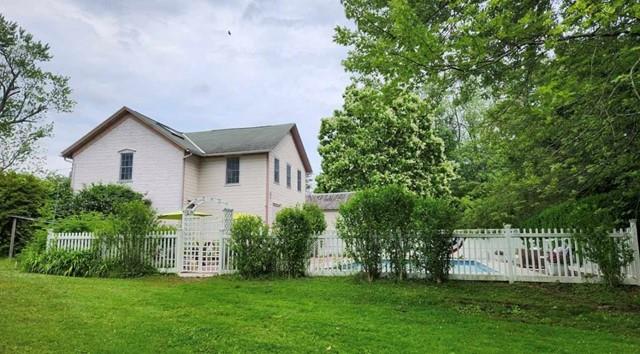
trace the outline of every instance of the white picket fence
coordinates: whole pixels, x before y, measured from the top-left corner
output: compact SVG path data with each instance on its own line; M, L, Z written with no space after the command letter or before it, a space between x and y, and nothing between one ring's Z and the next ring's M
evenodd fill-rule
M178 264L179 260L177 243L178 239L178 233L174 232L158 232L147 236L145 245L148 251L152 253L152 264L159 272L174 273L178 272ZM49 232L47 240L47 249L54 248L77 251L88 250L93 246L96 237L91 233L53 233ZM112 253L116 252L117 247L105 251Z
M599 281L601 275L597 265L584 258L578 250L579 245L573 236L574 231L561 229L515 229L507 225L501 229L466 229L454 231L455 244L451 263L450 278L462 280L515 281L577 283ZM195 254L191 242L190 250L185 251L180 231L173 233L161 233L148 236L154 257L153 264L159 271L184 275L222 274L235 272L229 236L223 235L199 243ZM354 274L361 271L361 266L348 256L346 244L335 231L328 231L316 238L306 273L316 276L342 276ZM629 228L613 230L608 237L627 239L634 254L634 261L624 269L625 283L640 285L640 255L635 221L631 221ZM73 234L63 233L56 234L50 233L47 246L73 250L90 249L94 238L90 233ZM425 276L409 265L407 271L413 276ZM382 266L383 273L390 271L390 264L384 260Z
M450 278L459 280L547 282L579 283L601 281L601 274L598 265L586 259L578 250L579 244L573 236L575 230L553 229L514 229L507 225L501 229L463 229L454 231L455 244L451 262ZM309 275L326 275L337 276L353 274L361 271L361 267L349 257L345 243L335 232L327 232L319 237L313 248L308 270ZM635 221L631 221L630 226L625 229L612 230L608 237L627 239L634 255L634 261L622 270L625 276L625 283L640 285L640 255ZM425 276L410 264L407 270L410 276ZM381 266L383 273L390 272L390 263L384 260Z

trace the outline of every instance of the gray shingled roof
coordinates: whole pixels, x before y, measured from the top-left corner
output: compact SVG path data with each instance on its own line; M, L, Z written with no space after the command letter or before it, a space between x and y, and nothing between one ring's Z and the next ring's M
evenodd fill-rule
M207 154L218 154L240 152L265 151L269 151L275 147L289 132L293 128L293 124L276 125L242 128L223 129L183 133L190 139L201 149Z
M146 123L164 136L183 148L198 154L200 151L197 146L196 146L187 139L185 138L184 133L180 132L143 114L131 109L126 107L127 111L134 115L138 118L146 122Z
M262 152L272 150L289 132L294 127L293 123L265 126L211 130L194 132L181 132L131 109L129 109L130 112L154 127L159 130L165 136L179 145L197 155L205 154L209 155L248 152Z
M327 193L311 194L306 196L306 202L318 205L322 210L338 210L341 204L345 202L351 198L356 192L341 192L337 193Z

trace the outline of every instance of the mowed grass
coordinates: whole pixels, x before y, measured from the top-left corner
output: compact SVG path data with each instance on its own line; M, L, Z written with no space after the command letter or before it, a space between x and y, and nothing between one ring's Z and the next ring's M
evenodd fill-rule
M353 278L318 278L250 281L229 277L201 279L183 279L173 276L155 276L131 280L71 278L22 273L14 269L14 262L4 259L0 263L0 352L351 352L506 352L640 352L640 289L630 287L612 290L593 285L517 284L470 282L451 282L440 286L415 282L397 283L386 281L369 284Z

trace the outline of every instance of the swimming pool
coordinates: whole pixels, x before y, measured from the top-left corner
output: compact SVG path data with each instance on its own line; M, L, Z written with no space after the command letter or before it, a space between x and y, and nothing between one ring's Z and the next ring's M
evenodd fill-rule
M497 271L486 265L476 260L468 260L456 259L450 261L451 265L450 274L490 274L497 273ZM356 262L337 262L339 263L324 264L323 270L327 271L332 270L357 271L363 270L360 264ZM383 273L389 272L391 267L389 260L384 260L382 263L382 269ZM415 268L414 265L409 265L410 268Z
M451 260L452 267L450 271L451 274L488 274L497 273L497 271L482 263L478 261L474 260Z

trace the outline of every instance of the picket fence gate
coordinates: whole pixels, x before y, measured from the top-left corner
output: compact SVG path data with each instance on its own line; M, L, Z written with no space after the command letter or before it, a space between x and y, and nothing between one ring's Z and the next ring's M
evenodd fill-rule
M579 250L579 244L573 236L575 230L555 229L517 229L506 225L500 229L467 229L455 230L450 273L450 278L464 280L582 283L601 281L601 274L597 265L585 258ZM185 244L193 248L194 240L182 238L182 231L158 233L147 236L148 244L151 249L153 265L161 272L176 273L182 276L195 275L199 276L231 273L235 271L229 235L218 233L207 238L205 243L198 243L198 253L184 252ZM334 231L327 231L314 240L306 273L315 276L343 276L358 273L363 269L349 257L345 241ZM628 242L635 259L623 270L625 283L640 285L640 259L636 223L633 219L628 228L613 230L608 237L620 238ZM49 233L47 246L70 250L85 250L91 247L95 239L91 233ZM426 275L409 265L407 271L410 276L421 277ZM383 273L390 272L390 264L384 260L382 266Z

